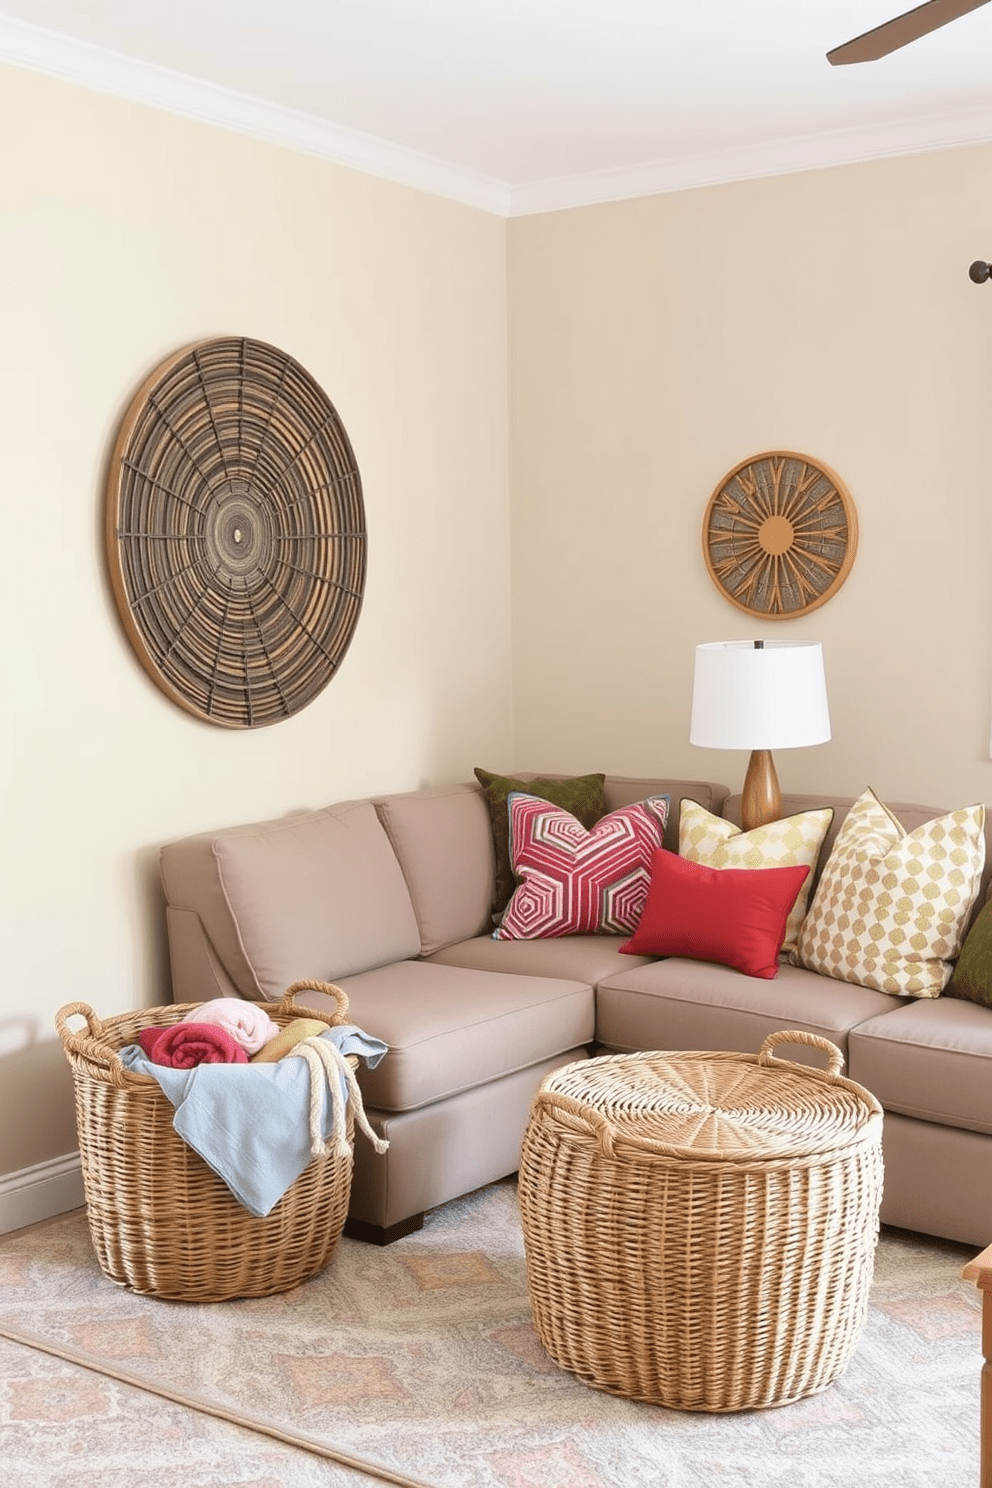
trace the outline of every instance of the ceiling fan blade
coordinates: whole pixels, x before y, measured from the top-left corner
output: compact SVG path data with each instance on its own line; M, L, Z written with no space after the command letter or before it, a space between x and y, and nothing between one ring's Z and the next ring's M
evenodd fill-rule
M923 4L879 26L828 52L827 59L832 65L841 65L878 59L939 28L951 21L990 2L987 0L927 0Z

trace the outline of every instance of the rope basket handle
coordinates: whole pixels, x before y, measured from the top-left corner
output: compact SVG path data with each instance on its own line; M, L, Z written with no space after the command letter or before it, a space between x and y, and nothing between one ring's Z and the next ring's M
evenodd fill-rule
M120 1088L142 1086L154 1078L149 1075L126 1071L118 1053L106 1045L104 1024L87 1003L79 1001L64 1005L55 1015L55 1026L66 1053L86 1061L94 1073ZM319 991L336 1001L336 1012L316 1014L333 1027L347 1021L349 1001L346 993L336 985L316 980L300 980L289 987L276 1007L279 1012L289 1016L298 1015L301 1010L294 1004L297 991ZM77 1014L86 1020L86 1029L74 1033L69 1027L69 1019ZM184 1011L198 1004L177 1004L176 1008Z
M596 1139L604 1156L612 1157L614 1149L614 1135L612 1126L606 1117L597 1109L585 1105L574 1098L559 1092L539 1090L532 1104L532 1117L545 1110L573 1129Z
M317 1014L323 1018L329 1018L332 1026L339 1025L346 1021L349 1008L349 999L344 990L335 984L313 979L302 979L294 982L286 989L278 1006L278 1012L287 1014L299 1011L295 1003L296 994L305 991L315 991L325 995L336 1001L338 1009L332 1014Z
M815 1047L828 1055L828 1065L825 1073L830 1078L839 1078L842 1074L844 1063L844 1057L840 1049L830 1041L820 1036L800 1030L780 1030L771 1034L764 1040L758 1055L758 1064L766 1068L776 1064L793 1065L793 1061L775 1059L771 1051L781 1044L794 1044Z
M63 1044L76 1043L82 1035L73 1033L68 1027L68 1019L74 1015L81 1015L86 1019L88 1036L92 1038L99 1038L103 1031L102 1023L90 1006L82 1001L64 1005L55 1015L55 1026Z
M65 1051L84 1060L97 1071L108 1074L112 1084L122 1087L138 1079L143 1081L151 1077L130 1075L126 1071L117 1053L110 1050L104 1041L104 1025L91 1007L83 1002L73 1002L62 1007L55 1015L55 1026ZM86 1019L86 1030L75 1033L68 1027L68 1019L77 1014Z

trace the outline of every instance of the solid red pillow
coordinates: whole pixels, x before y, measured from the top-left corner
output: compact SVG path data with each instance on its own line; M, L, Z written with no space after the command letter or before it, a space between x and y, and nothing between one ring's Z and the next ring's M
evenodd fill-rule
M809 871L807 865L748 869L716 869L690 861L662 848L652 855L652 876L645 905L635 934L618 949L629 954L682 957L720 962L755 978L775 978L788 916Z

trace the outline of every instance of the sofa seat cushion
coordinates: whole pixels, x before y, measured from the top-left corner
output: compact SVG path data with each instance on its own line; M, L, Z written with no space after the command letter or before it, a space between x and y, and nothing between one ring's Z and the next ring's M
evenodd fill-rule
M374 1070L361 1070L359 1077L366 1104L380 1111L395 1112L415 1109L567 1052L592 1040L594 1033L594 1000L592 988L582 981L476 971L418 960L399 962L339 981L350 1002L349 1019L388 1045L388 1052Z
M892 1014L868 1019L850 1034L850 1076L871 1090L887 1110L911 1117L992 1135L992 1010L957 999L941 998L898 1005Z
M886 994L825 978L782 961L775 980L759 980L722 965L673 957L619 973L597 984L597 1038L605 1047L618 1052L658 1049L726 1050L755 1053L769 1033L782 1029L799 1029L828 1038L847 1057L848 1031L872 1016L891 1012L899 1006ZM783 1058L823 1066L825 1057L815 1049L782 1049Z
M651 964L651 957L621 954L619 949L625 937L595 934L530 940L494 941L491 935L470 939L448 947L429 958L434 963L485 971L577 980L594 986L601 980L624 970Z

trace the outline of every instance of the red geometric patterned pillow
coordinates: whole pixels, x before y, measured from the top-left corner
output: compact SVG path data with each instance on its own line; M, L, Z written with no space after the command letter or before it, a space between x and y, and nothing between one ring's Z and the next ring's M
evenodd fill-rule
M586 933L628 934L636 927L642 912L650 883L653 855L661 846L670 803L668 795L658 795L607 814L589 831L570 813L529 794L514 792L508 798L511 864L519 881L494 940L549 938Z

